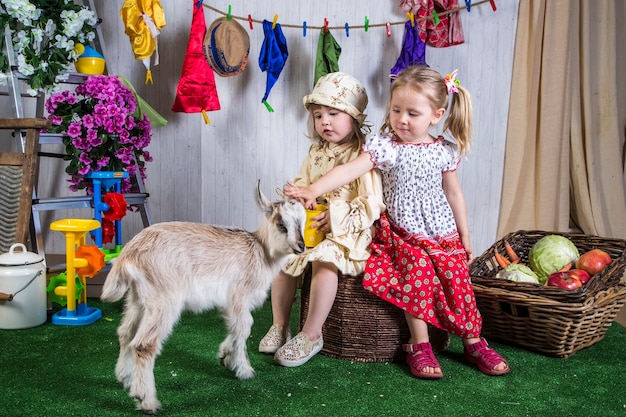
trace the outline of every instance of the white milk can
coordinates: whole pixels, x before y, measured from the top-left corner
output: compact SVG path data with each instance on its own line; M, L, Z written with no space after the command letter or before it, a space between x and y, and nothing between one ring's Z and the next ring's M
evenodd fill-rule
M32 252L28 252L24 244L18 243L11 246L8 253L0 255L0 329L21 329L33 327L43 324L47 320L46 273L45 263L42 256Z

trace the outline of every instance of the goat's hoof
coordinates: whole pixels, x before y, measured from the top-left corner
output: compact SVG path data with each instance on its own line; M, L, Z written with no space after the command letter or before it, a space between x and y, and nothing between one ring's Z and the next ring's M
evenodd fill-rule
M236 377L240 380L249 380L254 378L255 377L255 373L254 369L250 368L245 370L241 370L236 373Z
M138 404L137 408L141 410L143 414L150 415L154 415L158 413L161 409L161 405L159 401L157 399L156 401L149 404L148 404L144 401L138 401Z
M223 357L218 358L220 359L220 364L227 369L231 370L235 370L234 367L233 361L233 357L229 355L227 355Z

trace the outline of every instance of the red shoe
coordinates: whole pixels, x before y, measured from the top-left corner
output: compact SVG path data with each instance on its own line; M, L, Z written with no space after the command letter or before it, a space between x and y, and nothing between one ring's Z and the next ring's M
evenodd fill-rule
M441 368L433 353L431 345L428 341L424 343L416 344L403 344L402 349L407 352L406 361L409 365L412 374L417 377L423 379L439 379L443 377L443 373L440 371L431 373L422 371L427 367L436 368Z
M476 364L479 370L485 374L492 376L497 376L507 374L510 370L508 364L495 350L488 348L488 344L486 340L481 338L480 341L464 347L464 356L467 361L472 364ZM494 367L503 362L507 365L503 370L495 370Z

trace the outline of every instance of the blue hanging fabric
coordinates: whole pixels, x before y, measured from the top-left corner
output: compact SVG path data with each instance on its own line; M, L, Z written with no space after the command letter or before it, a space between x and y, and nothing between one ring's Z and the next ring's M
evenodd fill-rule
M280 24L276 23L272 29L273 23L265 20L263 22L264 39L259 56L259 65L262 72L267 72L267 80L265 93L261 102L266 102L266 101L273 86L276 82L285 65L288 55L286 40L281 28Z
M394 66L390 72L390 76L393 78L406 68L413 65L419 65L428 66L426 62L426 44L420 39L418 25L412 25L410 20L405 23L405 30L403 38L402 47L400 54Z

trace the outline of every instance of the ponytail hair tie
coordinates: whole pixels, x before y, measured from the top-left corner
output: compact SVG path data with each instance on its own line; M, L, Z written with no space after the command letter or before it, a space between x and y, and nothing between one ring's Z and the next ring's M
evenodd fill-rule
M456 93L458 93L458 88L460 85L460 81L456 79L456 76L458 72L458 69L456 69L451 73L453 74L447 74L444 79L444 83L447 89L449 94Z

